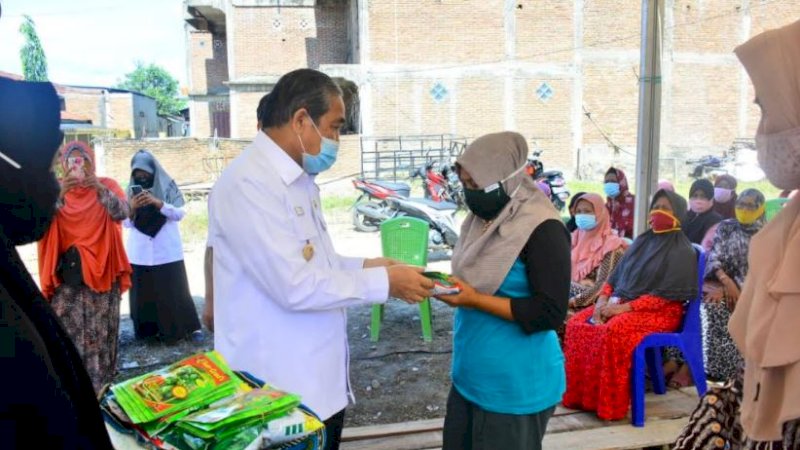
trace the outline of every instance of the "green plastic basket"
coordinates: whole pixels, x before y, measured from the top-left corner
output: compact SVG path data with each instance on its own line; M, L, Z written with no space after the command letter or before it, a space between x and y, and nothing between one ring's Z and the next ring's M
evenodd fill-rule
M781 210L786 203L788 203L789 199L783 198L775 198L775 199L766 200L765 207L766 218L768 222L773 219Z

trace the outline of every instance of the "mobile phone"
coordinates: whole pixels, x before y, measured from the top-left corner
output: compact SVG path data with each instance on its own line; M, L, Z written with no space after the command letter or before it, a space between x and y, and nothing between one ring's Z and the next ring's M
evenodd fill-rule
M132 185L131 187L131 191L133 195L134 196L138 195L143 192L143 188L139 185Z

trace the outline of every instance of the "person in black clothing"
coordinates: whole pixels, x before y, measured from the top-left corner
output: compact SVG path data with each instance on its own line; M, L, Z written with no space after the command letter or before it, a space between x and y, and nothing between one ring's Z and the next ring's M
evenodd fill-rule
M52 84L21 82L0 78L0 198L0 357L0 385L4 387L0 402L0 440L2 448L55 449L112 449L111 444L104 425L92 385L78 353L24 265L15 247L36 241L43 236L52 219L59 193L59 186L52 172L53 158L61 142L59 100Z
M564 360L555 330L562 324L566 316L571 276L570 236L550 201L524 172L528 151L525 139L517 133L505 132L484 136L474 141L456 163L456 169L464 186L466 204L471 212L465 220L452 260L454 276L450 280L462 288L459 294L438 298L455 308L452 381L445 420L443 450L481 449L529 450L540 448L547 424L565 389Z
M723 220L722 216L714 211L714 186L709 180L703 179L698 179L692 185L690 189L690 198L689 202L690 210L687 215L685 224L683 230L690 242L697 244L702 244L707 237L707 233L716 225Z

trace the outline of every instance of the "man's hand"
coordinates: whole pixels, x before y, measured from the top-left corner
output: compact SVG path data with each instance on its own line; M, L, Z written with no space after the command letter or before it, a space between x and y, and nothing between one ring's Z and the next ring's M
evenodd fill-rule
M418 303L430 296L430 291L434 286L433 281L422 275L424 268L404 265L393 265L386 268L389 279L389 296L400 299L409 303Z
M456 285L460 288L460 292L456 294L437 296L436 298L444 302L452 307L474 307L478 301L479 293L471 286L464 281L452 275L448 280L451 284Z
M401 262L390 258L380 257L376 258L371 258L365 259L363 264L363 268L388 267L395 265L402 264Z
M213 296L207 296L206 300L202 314L202 321L206 328L212 332L214 331L214 323L213 300Z

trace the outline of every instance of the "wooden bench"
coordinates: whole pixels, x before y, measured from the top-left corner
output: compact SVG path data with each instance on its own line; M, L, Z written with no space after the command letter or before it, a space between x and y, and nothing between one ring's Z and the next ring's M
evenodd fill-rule
M663 397L648 393L646 400L647 421L645 427L637 428L630 425L630 419L612 422L601 421L594 413L571 410L559 406L549 422L543 445L545 449L573 449L591 450L634 449L672 444L686 424L689 416L699 402L693 387L682 390L671 390ZM443 418L419 421L349 428L344 428L341 450L430 450L441 449Z

